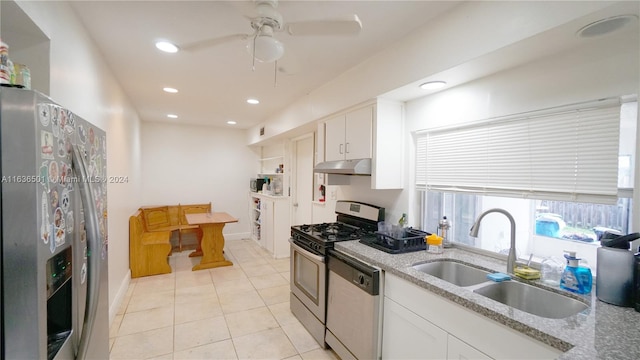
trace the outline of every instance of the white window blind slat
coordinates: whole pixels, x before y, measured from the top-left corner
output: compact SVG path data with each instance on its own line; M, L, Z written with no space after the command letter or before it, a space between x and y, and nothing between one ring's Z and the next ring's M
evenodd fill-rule
M586 201L600 203L615 203L617 199L617 176L620 116L620 99L610 99L586 104L576 105L481 122L455 128L431 130L418 134L416 140L416 189L429 190L463 192L492 195L570 201Z

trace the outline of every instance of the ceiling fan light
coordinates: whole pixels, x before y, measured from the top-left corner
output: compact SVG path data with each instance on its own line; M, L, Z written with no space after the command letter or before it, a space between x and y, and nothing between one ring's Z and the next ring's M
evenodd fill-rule
M598 20L587 25L582 28L576 33L578 37L587 38L596 37L611 33L618 30L622 28L634 20L638 20L636 15L619 15L621 16L616 16Z
M264 35L260 35L255 38L250 40L247 46L249 53L253 55L254 45L255 47L255 58L259 61L267 63L276 61L281 58L284 53L284 47L282 43L273 37Z
M446 82L442 81L431 81L421 84L419 87L426 90L434 90L444 88L442 87L446 86Z
M164 52L170 53L174 53L178 52L179 48L174 44L167 41L159 41L155 43L155 47Z

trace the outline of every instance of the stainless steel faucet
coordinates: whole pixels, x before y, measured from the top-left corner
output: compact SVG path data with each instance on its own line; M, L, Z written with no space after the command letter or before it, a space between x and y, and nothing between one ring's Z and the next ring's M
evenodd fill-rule
M511 227L510 242L510 247L508 256L507 261L507 273L513 274L516 260L515 243L515 223L514 219L510 213L505 210L498 208L494 208L486 211L481 214L473 225L470 230L470 236L474 237L478 237L478 232L480 227L480 223L484 216L490 213L497 212L505 215L509 219Z

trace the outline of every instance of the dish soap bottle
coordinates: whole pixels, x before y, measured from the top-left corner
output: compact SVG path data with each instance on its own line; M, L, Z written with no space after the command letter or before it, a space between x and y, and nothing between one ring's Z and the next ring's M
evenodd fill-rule
M402 228L406 227L407 225L407 217L406 213L403 213L401 217L398 222L398 225Z
M564 256L567 260L567 264L562 275L560 282L560 287L569 291L580 294L587 294L591 292L592 286L592 274L590 268L579 266L579 258L576 257L576 251L566 251Z

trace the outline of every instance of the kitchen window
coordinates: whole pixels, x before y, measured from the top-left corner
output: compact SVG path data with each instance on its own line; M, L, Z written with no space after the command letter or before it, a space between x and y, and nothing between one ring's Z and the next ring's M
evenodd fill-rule
M469 230L479 214L490 208L498 207L509 211L516 220L516 249L520 258L528 258L530 253L539 258L562 255L562 250L575 250L586 259L586 264L594 267L599 235L605 231L616 231L625 234L631 231L634 166L636 153L637 102L621 100L618 104L615 99L606 104L595 102L575 105L478 123L472 125L417 134L416 187L422 191L422 228L434 232L440 219L445 215L451 222L452 241L493 252L507 254L509 246L509 223L500 216L484 218L479 238L469 237ZM615 141L613 146L598 153L600 131L604 141ZM542 137L546 126L551 142ZM554 153L558 155L560 165L554 163ZM545 173L541 179L532 169ZM448 146L456 138L458 146ZM589 167L602 170L589 173ZM564 122L558 126L548 126L559 121ZM471 158L466 160L464 154L470 154Z

